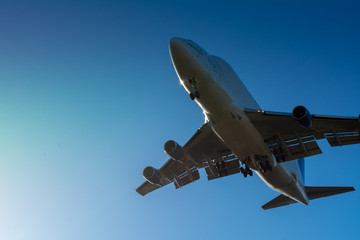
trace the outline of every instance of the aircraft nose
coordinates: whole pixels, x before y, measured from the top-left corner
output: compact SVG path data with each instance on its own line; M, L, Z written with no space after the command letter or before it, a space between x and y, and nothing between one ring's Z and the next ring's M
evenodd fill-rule
M196 61L194 61L194 55L189 48L187 40L180 38L175 37L171 39L169 45L169 49L173 65L174 65L176 72L177 72L181 79L188 79L192 77L193 77L194 73L193 68L194 70L194 64L196 64Z
M180 53L184 51L184 46L185 40L181 38L175 37L170 40L170 51L172 55L176 55L176 53Z

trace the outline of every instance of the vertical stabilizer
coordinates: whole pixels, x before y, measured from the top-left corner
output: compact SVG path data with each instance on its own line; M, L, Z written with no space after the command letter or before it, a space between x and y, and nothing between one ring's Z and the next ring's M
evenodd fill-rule
M304 185L305 183L305 162L304 158L300 158L299 160L298 158L298 162L302 178L303 182Z

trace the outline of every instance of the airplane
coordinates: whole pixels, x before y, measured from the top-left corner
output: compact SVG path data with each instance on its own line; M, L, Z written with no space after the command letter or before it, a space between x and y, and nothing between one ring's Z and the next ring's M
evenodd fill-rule
M209 181L215 179L238 173L242 173L244 177L252 176L254 171L269 187L281 194L261 207L265 210L295 203L308 205L310 200L353 191L355 187L311 187L305 185L304 172L304 158L323 153L318 145L316 140L325 139L333 147L360 143L360 117L349 117L327 116L311 114L307 108L300 105L295 107L291 113L274 112L262 110L230 65L222 59L209 53L193 41L180 38L171 38L169 48L172 62L181 84L189 94L191 100L195 101L202 110L205 116L205 122L183 147L172 139L164 143L164 150L171 158L159 169L149 166L143 170L143 177L147 180L135 190L143 196L170 183L174 183L176 189L200 179L199 169L204 167Z

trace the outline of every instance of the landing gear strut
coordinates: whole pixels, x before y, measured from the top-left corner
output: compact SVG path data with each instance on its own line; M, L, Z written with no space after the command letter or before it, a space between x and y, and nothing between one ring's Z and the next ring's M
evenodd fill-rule
M190 85L191 83L192 89L192 93L191 91L190 96L191 100L194 100L196 98L200 98L200 93L197 86L198 80L196 78L193 78L189 79L189 81Z
M267 160L264 162L260 162L260 168L263 173L267 173L265 172L269 171L271 172L272 171L272 167L269 161Z
M246 179L247 175L253 176L253 171L247 166L246 165L245 170L242 166L240 169L241 173L243 174Z
M216 169L217 168L219 176L221 177L222 176L226 176L228 175L228 171L226 167L226 165L224 161L220 161L222 162L217 162L215 165Z

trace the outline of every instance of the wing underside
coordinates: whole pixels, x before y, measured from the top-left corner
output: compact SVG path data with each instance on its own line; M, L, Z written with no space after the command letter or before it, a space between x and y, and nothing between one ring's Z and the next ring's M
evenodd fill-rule
M278 162L282 162L289 161L301 158L308 157L322 153L316 141L325 138L332 147L341 146L360 143L360 123L359 118L351 117L340 117L316 115L311 115L313 124L311 128L307 128L303 127L294 119L290 113L285 113L251 110L247 109L245 112L251 121L263 137L265 142L273 153Z
M211 127L206 122L183 147L184 151L190 156L183 161L185 162L180 162L170 158L158 171L162 178L166 180L160 185L156 185L146 181L137 189L137 192L142 195L146 195L146 194L170 183L174 183L175 188L180 188L199 179L200 175L198 169L204 168L209 180L210 180L230 175L240 172L241 165L239 160L228 148L217 135L213 132Z
M333 117L316 115L312 115L313 124L312 128L304 128L292 118L291 114L287 113L270 112L246 109L245 112L250 120L262 136L265 142L274 155L278 162L283 162L290 161L323 153L316 142L320 139L326 139L332 147L360 143L360 123L358 118L344 117ZM188 156L184 161L180 162L170 158L157 172L162 179L161 184L156 184L146 181L137 189L137 192L144 195L170 183L174 183L175 188L179 188L199 179L200 175L198 169L204 168L209 180L215 179L241 172L241 163L238 158L234 155L217 135L213 131L208 123L204 123L187 143L182 147Z

